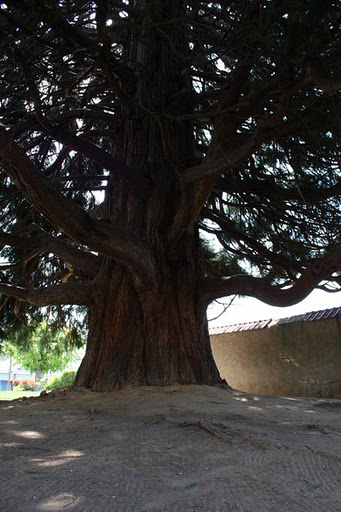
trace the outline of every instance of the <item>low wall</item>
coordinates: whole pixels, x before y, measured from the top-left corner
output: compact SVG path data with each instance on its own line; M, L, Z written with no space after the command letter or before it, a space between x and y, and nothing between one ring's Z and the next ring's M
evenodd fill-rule
M221 334L211 335L211 344L214 357L221 375L232 388L253 393L289 396L309 396L341 398L341 315L331 319L298 323L280 324L267 328Z

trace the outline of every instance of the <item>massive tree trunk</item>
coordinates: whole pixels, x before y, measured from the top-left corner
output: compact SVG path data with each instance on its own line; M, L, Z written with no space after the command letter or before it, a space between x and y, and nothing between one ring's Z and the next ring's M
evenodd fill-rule
M187 167L194 157L193 128L187 120L174 120L178 116L190 110L188 102L191 92L191 84L188 67L183 64L188 52L188 44L184 36L185 31L182 25L183 7L178 0L166 2L137 2L137 9L146 8L149 15L143 17L142 27L132 29L131 46L126 50L138 73L135 91L126 91L135 101L127 101L122 113L121 143L115 148L116 154L128 166L150 179L153 191L147 201L140 200L116 177L111 177L103 208L103 221L123 228L146 243L154 256L158 270L156 289L145 289L134 274L110 260L106 262L97 278L98 290L89 314L89 336L86 354L77 377L77 385L89 387L96 390L106 390L127 384L140 385L159 385L200 383L213 384L221 381L211 353L206 317L206 309L197 293L197 284L202 274L198 233L192 229L181 234L175 243L171 243L169 235L181 194L177 174L182 166ZM168 19L179 19L179 23L163 23ZM164 112L163 118L156 116L152 112ZM134 30L139 30L139 38L134 37Z
M176 383L185 384L216 384L221 381L211 352L205 310L200 305L192 277L194 269L184 267L179 270L170 268L168 276L157 293L145 293L136 289L129 274L124 269L114 270L106 269L107 284L99 286L89 317L89 334L87 350L77 376L77 385L91 388L95 390L109 390L126 385L168 385Z

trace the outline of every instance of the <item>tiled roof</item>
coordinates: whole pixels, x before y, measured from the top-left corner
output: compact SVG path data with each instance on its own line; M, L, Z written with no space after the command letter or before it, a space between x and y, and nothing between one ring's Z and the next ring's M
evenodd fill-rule
M245 323L235 324L227 326L213 327L209 329L210 334L219 334L235 332L251 330L260 329L266 328L270 322L271 324L272 319L268 319L270 320L256 321Z
M293 323L309 322L312 321L329 319L341 315L341 307L310 312L301 315L297 315L280 319L271 319L230 325L218 327L213 327L209 329L211 335L237 332L267 328L275 325Z
M300 322L304 322L318 320L323 320L336 317L336 316L341 315L341 306L336 308L316 311L294 316L281 319L276 322L279 323L285 323Z

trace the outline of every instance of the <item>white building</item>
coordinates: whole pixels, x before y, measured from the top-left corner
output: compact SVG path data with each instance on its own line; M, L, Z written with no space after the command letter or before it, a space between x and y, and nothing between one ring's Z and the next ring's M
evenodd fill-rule
M9 389L12 390L12 380L31 380L36 381L36 377L35 374L31 374L29 370L26 370L19 365L13 362L13 360L7 356L0 356L0 391L4 391L8 390L8 383L10 383Z

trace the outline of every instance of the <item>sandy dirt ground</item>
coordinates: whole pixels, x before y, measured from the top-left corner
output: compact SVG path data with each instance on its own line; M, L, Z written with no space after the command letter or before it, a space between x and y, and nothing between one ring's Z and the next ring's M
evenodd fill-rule
M263 512L267 511L286 512L341 512L341 400L280 398L251 395L226 389L201 386L127 389L122 391L102 394L79 390L12 402L0 402L0 512L62 511L83 512L129 512L134 511L165 512L199 511L208 512Z

